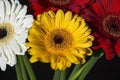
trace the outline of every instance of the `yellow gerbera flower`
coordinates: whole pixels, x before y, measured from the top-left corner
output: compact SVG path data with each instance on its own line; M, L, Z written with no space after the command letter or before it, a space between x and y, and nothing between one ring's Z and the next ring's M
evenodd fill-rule
M61 10L57 10L56 14L52 11L44 12L43 14L39 14L37 17L37 20L35 20L33 25L29 32L29 34L28 38L29 42L27 44L28 47L30 47L29 52L32 56L30 60L33 63L39 61L46 63L51 63L51 68L57 70L55 69L63 70L71 66L72 63L77 64L81 63L85 63L85 58L88 54L89 57L92 53L92 50L89 48L92 46L92 42L94 39L94 38L91 34L90 36L91 30L86 24L83 18L77 15L75 15L73 16L71 11L69 11L64 14L65 13Z

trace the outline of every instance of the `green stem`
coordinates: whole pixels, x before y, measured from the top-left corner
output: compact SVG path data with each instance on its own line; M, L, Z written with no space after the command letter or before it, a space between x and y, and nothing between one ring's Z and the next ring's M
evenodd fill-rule
M62 70L64 71L61 71L60 80L66 80L66 70Z
M84 80L89 71L90 71L97 61L97 60L103 56L103 52L101 52L100 50L98 51L102 53L93 53L96 54L101 54L98 56L92 56L91 58L87 63L86 65L85 63L85 68L81 74L79 76L78 80Z
M76 79L80 74L80 72L81 74L84 69L86 67L84 66L82 67L77 71L70 77L69 78L68 80L76 80Z
M75 66L71 74L70 75L69 80L70 80L75 73L80 69L81 65L82 64L79 64L75 65Z
M15 68L17 76L17 80L22 80L22 75L20 65L19 60L18 60L15 66Z
M30 80L36 80L36 78L34 72L28 59L27 55L23 55L23 58L24 64L27 70L28 74L30 78Z
M20 61L20 65L22 74L23 80L28 80L27 74L26 71L22 58L22 56L18 56L18 60Z
M60 76L61 72L60 70L55 70L55 74L54 75L53 80L60 80Z

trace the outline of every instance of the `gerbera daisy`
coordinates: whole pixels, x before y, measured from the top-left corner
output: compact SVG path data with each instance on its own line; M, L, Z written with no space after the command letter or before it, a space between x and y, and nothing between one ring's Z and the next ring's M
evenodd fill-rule
M71 63L77 64L81 63L85 63L85 58L88 54L89 57L92 53L92 50L89 48L92 46L92 42L94 38L91 34L90 36L91 30L86 24L83 18L77 15L72 16L72 12L69 11L64 14L64 13L61 9L57 11L56 14L52 11L44 12L43 14L39 14L37 17L37 20L35 20L32 27L29 32L28 38L29 42L27 44L28 47L30 47L29 52L30 55L32 55L31 59L29 60L33 63L39 61L46 63L51 63L52 70L53 69L58 69L63 70L66 68L71 66Z
M72 12L79 13L79 10L84 7L88 4L90 4L94 2L94 0L27 0L29 1L31 6L30 9L31 10L33 11L35 16L38 14L40 14L44 12L45 11L52 9L53 10L54 9L55 10L60 8L68 10L71 10Z
M33 20L33 19L32 15L25 15L27 11L27 7L25 6L20 5L18 1L17 0L13 1L15 0L0 0L0 66L3 71L6 69L6 64L11 65L9 66L14 66L16 63L16 55L24 55L25 52L27 48L26 47L24 44L27 37L28 30L32 24Z
M90 8L84 9L84 13L83 15L86 19L92 26L94 34L95 38L96 37L95 41L95 45L97 45L93 48L95 49L96 48L103 48L106 54L106 59L109 60L113 59L115 54L117 54L120 58L120 0L96 0L96 3L92 4Z

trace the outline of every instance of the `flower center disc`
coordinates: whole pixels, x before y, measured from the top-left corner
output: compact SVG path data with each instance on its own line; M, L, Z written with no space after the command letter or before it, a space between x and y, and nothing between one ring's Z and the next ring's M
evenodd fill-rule
M5 44L10 40L14 33L14 31L12 27L9 23L3 23L1 24L0 25L0 44Z
M58 6L64 6L69 4L73 1L71 0L48 0L50 3Z
M52 53L60 53L69 48L72 46L72 40L73 42L72 34L67 31L63 29L57 29L55 30L54 30L48 34L45 38L45 45L47 50Z
M55 44L62 44L64 42L64 38L60 35L56 35L53 40Z
M120 16L116 15L109 15L105 17L103 21L103 27L104 31L111 35L112 37L117 38L119 37L120 39Z
M7 30L4 28L0 28L0 39L1 39L7 36Z

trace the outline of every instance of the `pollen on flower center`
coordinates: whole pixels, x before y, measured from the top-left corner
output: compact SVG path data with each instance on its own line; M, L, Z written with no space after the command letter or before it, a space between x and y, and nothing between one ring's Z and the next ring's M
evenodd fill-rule
M51 32L45 37L45 42L44 40L46 48L50 53L59 53L69 48L72 44L72 39L73 41L72 34L67 31L63 29L57 29Z
M73 1L71 0L48 0L50 3L58 6L63 6L71 3Z
M103 20L103 27L104 31L105 31L113 37L116 37L114 38L119 37L120 37L120 16L116 15L110 15L106 16Z
M3 23L1 24L0 25L0 44L6 43L10 40L13 35L14 31L12 27L9 23Z

